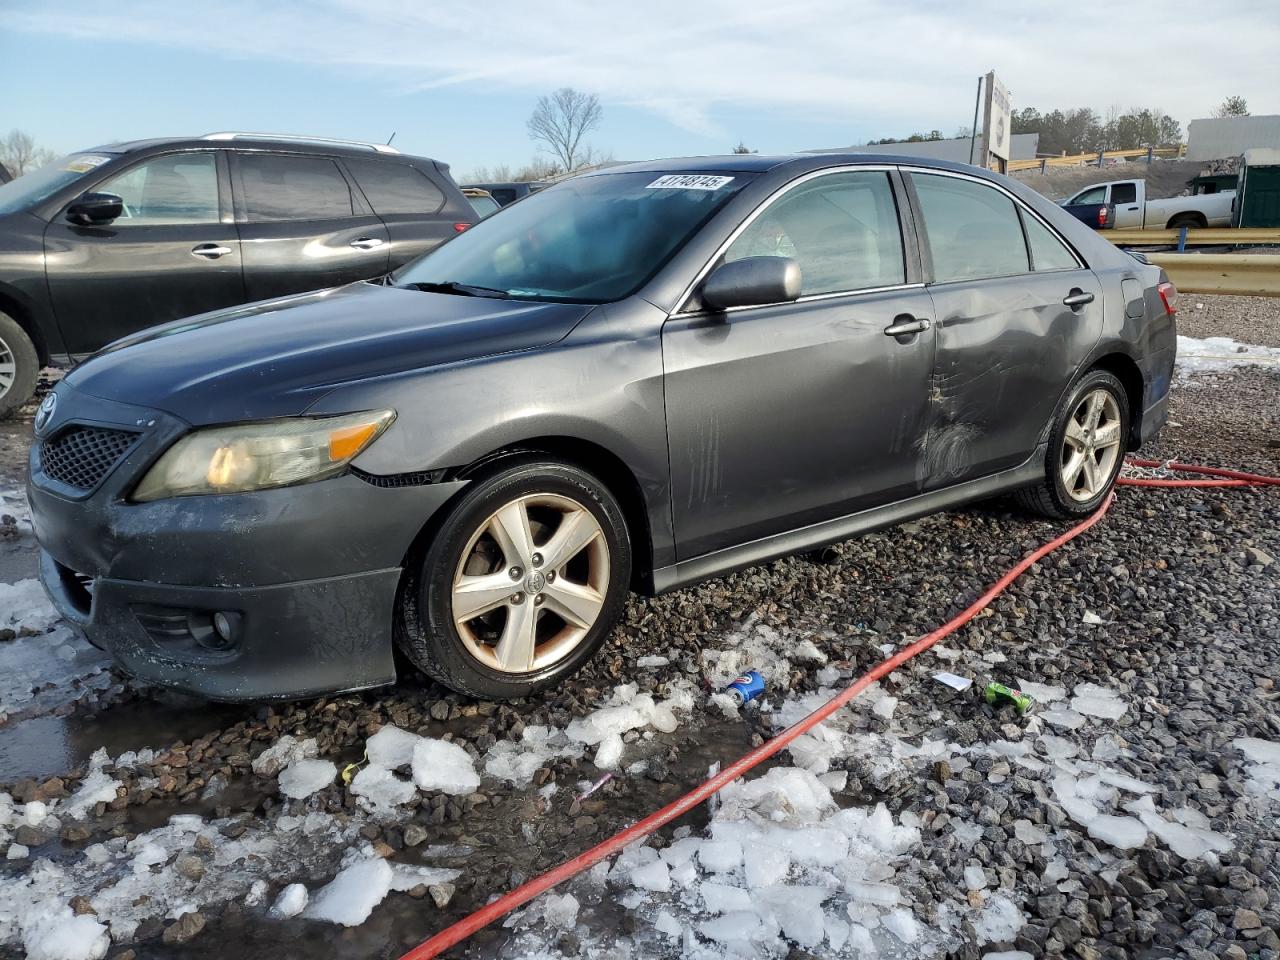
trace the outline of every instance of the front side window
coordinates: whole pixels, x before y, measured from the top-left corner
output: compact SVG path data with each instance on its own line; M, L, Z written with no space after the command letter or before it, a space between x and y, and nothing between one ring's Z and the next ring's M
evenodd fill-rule
M992 278L1026 273L1029 269L1029 258L1016 207L1008 196L985 184L955 177L913 173L911 177L919 200L935 282Z
M122 216L112 223L114 227L217 223L220 218L216 157L211 151L164 155L141 163L98 185L95 191L119 196L124 204Z
M347 218L353 215L351 192L346 180L333 160L323 157L270 154L244 153L238 157L247 218L251 222L293 221Z
M1100 204L1105 202L1106 191L1106 187L1102 186L1089 189L1079 194L1069 202L1072 204Z
M1055 234L1034 217L1024 212L1022 216L1031 256L1032 269L1037 272L1078 269L1079 265L1071 252Z
M409 165L389 160L365 160L348 159L345 163L378 216L402 214L433 214L444 204L444 194L429 178Z
M649 280L701 226L752 178L753 174L670 174L647 172L581 176L534 194L505 210L501 216L486 218L392 275L398 286L446 287L446 293L469 287L469 293L519 299L601 303L623 299Z
M897 210L887 173L866 171L825 175L799 185L770 205L736 238L725 253L725 262L751 257L774 256L794 258L801 268L802 296L851 291L905 283L905 263Z

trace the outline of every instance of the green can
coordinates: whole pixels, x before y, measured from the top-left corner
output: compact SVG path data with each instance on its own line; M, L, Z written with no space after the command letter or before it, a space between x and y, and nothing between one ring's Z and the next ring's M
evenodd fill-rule
M1017 690L996 682L991 682L984 688L983 697L987 703L997 707L1007 704L1014 705L1019 715L1024 715L1031 709L1033 702L1031 697Z

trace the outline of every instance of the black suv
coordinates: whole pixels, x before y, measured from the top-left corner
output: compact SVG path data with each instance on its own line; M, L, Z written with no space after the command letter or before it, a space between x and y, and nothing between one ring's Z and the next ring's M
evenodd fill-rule
M324 288L379 276L423 254L475 222L477 216L441 162L404 155L387 145L258 134L218 133L199 138L146 140L105 146L73 154L0 187L0 417L29 399L41 365L74 361L125 335L151 325L243 303Z

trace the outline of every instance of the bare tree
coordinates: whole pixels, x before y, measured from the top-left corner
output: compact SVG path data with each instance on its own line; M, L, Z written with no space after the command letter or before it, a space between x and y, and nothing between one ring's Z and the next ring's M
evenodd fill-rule
M748 147L741 139L739 144L733 148L733 154L749 154L757 152Z
M585 149L583 137L600 124L602 111L597 95L583 93L565 86L548 96L540 97L534 110L527 122L529 137L544 146L567 172L572 172L582 163Z
M45 148L38 147L30 135L14 128L0 143L0 161L15 178L45 165L55 159L53 152Z
M1217 107L1211 112L1214 118L1245 116L1250 115L1246 99L1241 96L1229 96Z

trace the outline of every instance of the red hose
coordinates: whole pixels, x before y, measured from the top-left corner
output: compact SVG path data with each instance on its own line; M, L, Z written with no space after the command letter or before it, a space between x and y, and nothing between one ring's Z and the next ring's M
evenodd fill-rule
M866 688L968 623L1033 564L1092 527L1102 519L1116 498L1112 492L1093 515L1023 558L955 618L874 667L821 707L676 800L588 850L520 886L445 929L403 955L399 960L429 960L553 887L573 877L684 814L848 704ZM1130 458L1131 466L1158 467L1210 476L1221 479L1195 480L1118 479L1118 483L1135 486L1213 487L1259 485L1280 485L1280 478L1205 467Z

